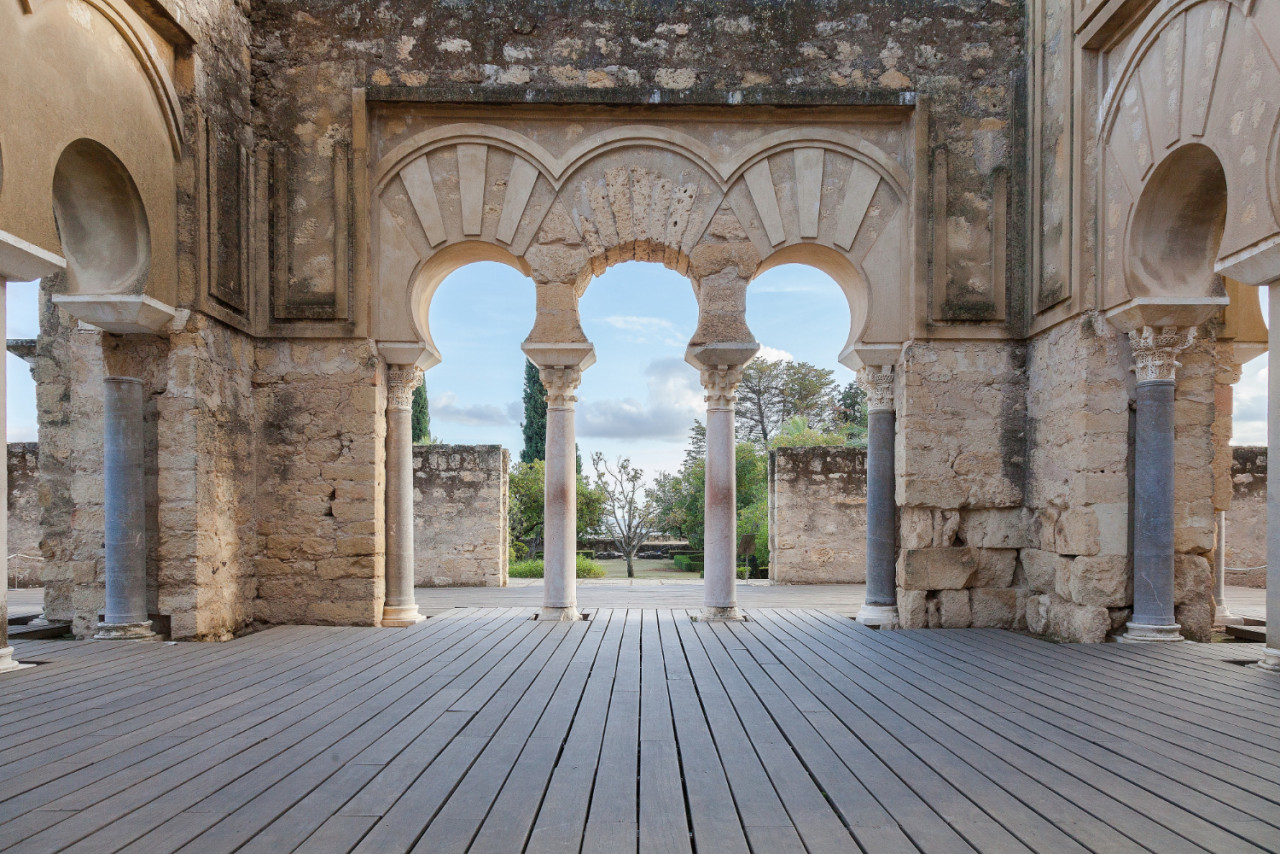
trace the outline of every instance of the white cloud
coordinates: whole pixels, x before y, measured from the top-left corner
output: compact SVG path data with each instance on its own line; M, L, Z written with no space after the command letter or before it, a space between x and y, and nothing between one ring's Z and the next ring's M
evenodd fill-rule
M451 392L443 392L430 401L430 412L432 419L473 426L503 426L511 423L510 417L501 407L494 405L483 405L460 406L457 402L457 395Z
M1241 378L1234 388L1232 435L1232 445L1265 445L1267 441L1267 387L1268 381L1267 358L1265 354L1245 364Z
M794 361L794 356L790 353L784 350L768 346L762 346L756 355L755 358L771 361Z
M637 344L652 341L658 341L669 346L679 346L685 343L676 326L668 319L652 316L630 315L611 315L600 318L601 322L620 330L631 333Z
M581 437L619 439L655 439L669 441L684 441L695 418L702 418L705 409L704 394L696 371L678 358L653 360L645 370L647 393L645 402L631 398L581 402L578 406L577 427Z

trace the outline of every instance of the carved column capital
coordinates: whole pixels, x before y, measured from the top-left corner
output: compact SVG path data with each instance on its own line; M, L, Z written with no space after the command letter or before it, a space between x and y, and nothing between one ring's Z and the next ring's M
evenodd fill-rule
M867 411L894 411L894 374L892 365L881 365L879 366L866 366L857 372L857 378L859 385L867 395Z
M581 369L573 367L539 368L540 379L547 392L545 399L549 408L558 409L571 409L577 400L574 392L581 381Z
M705 399L709 409L733 409L736 402L736 390L743 377L743 371L741 367L701 368L701 382L707 393Z
M1175 380L1178 363L1175 358L1179 352L1189 346L1195 339L1195 328L1184 329L1172 326L1156 328L1145 326L1128 333L1135 364L1133 369L1138 383Z
M415 365L389 365L387 370L388 396L387 406L388 410L410 411L412 406L413 393L423 380L422 371Z

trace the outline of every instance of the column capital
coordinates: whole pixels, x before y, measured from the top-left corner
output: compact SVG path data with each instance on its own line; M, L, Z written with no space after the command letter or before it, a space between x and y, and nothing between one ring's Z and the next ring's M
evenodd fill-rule
M705 399L709 409L733 409L736 402L736 390L743 377L743 369L739 367L716 367L700 369L701 382L707 393Z
M387 373L388 393L387 409L391 410L410 411L412 406L413 393L423 380L422 370L413 365L388 365Z
M1178 363L1175 358L1179 352L1189 346L1195 339L1195 327L1185 328L1173 326L1158 327L1143 326L1128 333L1135 364L1133 369L1138 383L1175 380Z
M879 365L877 366L866 366L857 372L857 378L859 385L867 395L867 411L894 411L894 374L892 365Z
M571 409L577 400L574 393L581 381L581 369L574 367L550 367L539 369L540 380L547 392L545 399L549 408L558 409Z

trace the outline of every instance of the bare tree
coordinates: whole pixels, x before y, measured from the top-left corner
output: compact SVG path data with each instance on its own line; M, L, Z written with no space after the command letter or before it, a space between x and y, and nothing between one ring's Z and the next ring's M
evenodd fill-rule
M634 555L657 527L657 514L655 506L643 484L643 470L633 467L629 458L620 458L612 468L605 460L603 454L598 452L592 455L596 487L605 495L603 529L626 559L628 577L635 578Z

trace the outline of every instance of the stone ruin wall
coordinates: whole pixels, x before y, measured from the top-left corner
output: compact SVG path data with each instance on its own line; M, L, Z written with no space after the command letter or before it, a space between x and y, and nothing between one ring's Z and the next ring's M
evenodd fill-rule
M8 443L7 461L8 483L8 582L11 587L22 588L40 587L43 583L42 577L44 561L40 549L41 538L38 472L39 447L36 442Z
M769 511L770 551L769 578L780 583L864 583L866 574L866 451L853 448L813 447L809 448L780 448L769 453Z
M905 627L1021 627L1021 595L1016 588L1017 550L1027 543L1028 529L1022 504L1025 473L1025 345L1007 342L932 342L911 342L903 356L902 380L898 384L897 446L895 456L900 514L900 548L897 573L900 620Z
M1233 449L1232 484L1231 505L1226 518L1226 580L1228 584L1262 588L1266 583L1266 531L1267 447L1238 447Z
M508 509L508 483L510 460L508 451L496 445L420 445L414 447L414 517L415 585L421 587L444 586L506 587L509 556Z

